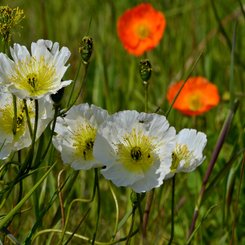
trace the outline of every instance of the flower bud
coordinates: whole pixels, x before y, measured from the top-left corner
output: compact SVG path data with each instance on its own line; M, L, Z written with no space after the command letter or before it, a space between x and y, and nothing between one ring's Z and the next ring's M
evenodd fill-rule
M64 87L62 87L62 88L55 93L56 94L51 94L51 98L53 102L57 105L59 104L64 94Z
M79 48L79 52L84 63L85 64L87 64L88 63L93 51L93 39L91 37L85 36L84 38L83 36L82 42Z
M141 78L144 81L142 82L146 82L150 79L152 70L151 64L149 60L147 59L143 60L141 60L139 66L139 71Z

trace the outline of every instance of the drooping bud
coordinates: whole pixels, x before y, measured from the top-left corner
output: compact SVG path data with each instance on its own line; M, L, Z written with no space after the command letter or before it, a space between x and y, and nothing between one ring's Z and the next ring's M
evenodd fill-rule
M85 63L83 64L88 64L88 63L93 51L93 39L90 37L87 36L83 37L81 44L79 48L79 52L81 56L82 60Z
M62 88L55 93L56 94L51 94L51 98L54 103L54 104L59 105L59 103L60 103L62 98L64 94L64 87L62 87Z
M147 59L143 60L141 60L139 66L139 71L142 81L143 79L143 83L149 82L147 81L149 80L151 76L152 68L150 61Z
M8 42L10 41L11 37L11 30L18 24L19 24L24 17L24 12L22 9L16 8L11 8L7 6L0 6L0 34L2 38L3 41Z

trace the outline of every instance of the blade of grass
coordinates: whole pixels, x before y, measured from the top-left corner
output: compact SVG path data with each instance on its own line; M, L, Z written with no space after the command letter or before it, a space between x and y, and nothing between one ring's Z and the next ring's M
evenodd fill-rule
M19 210L23 205L30 197L33 193L39 186L48 175L51 171L55 165L57 163L54 163L49 169L40 179L30 190L21 200L16 206L12 209L11 210L1 221L0 219L0 231L8 222Z
M195 224L197 220L199 212L200 207L203 200L203 197L206 190L206 186L215 164L221 149L225 141L225 139L228 133L234 116L236 112L239 105L239 101L235 100L233 105L224 123L219 136L215 147L213 152L209 163L208 168L204 177L202 185L196 205L193 216L192 221L189 232L188 239L190 238L195 228Z

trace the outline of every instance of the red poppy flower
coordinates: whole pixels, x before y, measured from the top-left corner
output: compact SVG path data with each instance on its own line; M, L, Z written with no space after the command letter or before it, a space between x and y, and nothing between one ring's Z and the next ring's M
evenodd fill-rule
M202 77L190 77L187 81L176 100L172 107L187 115L199 115L204 113L210 110L210 109L218 104L220 99L217 87L206 79ZM167 98L170 104L181 87L184 81L180 81L169 86L167 93Z
M166 25L165 17L164 17L163 13L156 11L149 3L143 3L133 8L128 10L118 19L117 26L117 31L120 39L125 49L130 53L137 56L142 55L146 51L150 50L157 46L161 39Z

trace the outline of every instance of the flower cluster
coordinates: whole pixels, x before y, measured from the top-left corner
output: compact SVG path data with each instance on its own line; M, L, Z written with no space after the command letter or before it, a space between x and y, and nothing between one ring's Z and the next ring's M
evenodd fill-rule
M53 103L48 95L54 94L61 88L70 84L72 81L61 81L62 78L68 66L64 66L70 55L68 48L64 47L59 50L59 44L48 40L39 40L31 44L31 54L26 47L16 44L10 49L12 60L5 53L0 53L0 142L0 159L6 159L11 153L27 147L31 145L33 139L38 139L49 123L53 120L54 116ZM35 124L37 124L37 131L34 133ZM38 120L35 119L38 115Z
M161 185L165 179L172 177L176 172L188 172L193 170L203 162L204 158L202 152L207 142L206 135L193 129L182 129L176 137L175 128L170 126L168 121L164 116L152 113L141 113L129 110L121 111L109 116L106 111L93 105L81 104L73 107L68 111L66 117L58 119L55 129L56 135L53 139L54 146L61 152L61 157L65 164L69 164L73 169L87 169L95 167L102 167L101 173L107 179L111 180L115 185L120 186L131 187L136 193L145 192Z
M179 172L189 172L193 170L203 162L204 158L202 153L207 141L205 134L192 129L183 129L177 135L174 127L170 126L165 116L152 113L146 113L128 110L109 115L107 111L94 105L85 104L73 105L65 114L58 116L52 126L54 130L53 145L61 154L62 161L76 170L85 170L100 167L103 176L118 186L131 187L136 193L145 192L159 186L167 179ZM59 44L48 40L39 40L31 44L31 52L24 46L16 44L10 50L12 59L0 52L0 159L7 159L12 152L18 151L35 143L34 140L38 139L48 125L54 118L54 107L50 98L64 87L70 84L71 80L63 81L63 77L68 67L66 63L71 53L66 47L59 48Z

